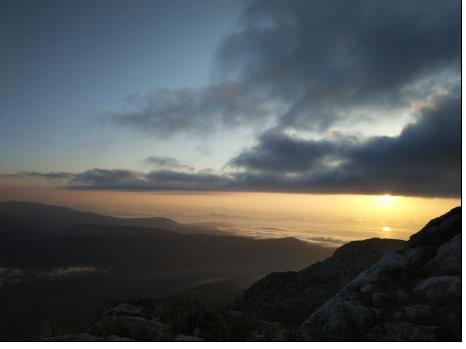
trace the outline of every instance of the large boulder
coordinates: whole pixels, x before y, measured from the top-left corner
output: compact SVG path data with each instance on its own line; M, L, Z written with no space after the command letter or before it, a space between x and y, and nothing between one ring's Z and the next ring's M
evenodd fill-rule
M386 340L403 341L435 341L438 328L433 326L425 326L411 323L407 322L393 322L385 324L384 328L385 332Z
M106 316L97 321L93 326L90 333L97 336L106 337L112 335L129 338L141 341L163 341L171 339L171 335L169 327L165 324L155 321L137 317L120 315L122 316Z
M409 259L396 251L385 255L375 264L368 270L358 275L354 280L349 283L335 296L323 305L306 320L301 325L299 329L300 333L306 338L314 340L344 340L359 339L363 337L369 328L373 327L374 323L375 315L369 306L373 303L376 307L380 307L390 303L392 297L387 292L377 292L373 293L367 305L361 304L358 298L364 299L361 293L367 295L377 288L373 284L386 282L403 271L409 264Z
M428 247L424 246L422 247L414 247L406 249L403 253L403 255L407 257L411 265L416 266L421 265L427 262L428 260L432 258L434 251L432 247Z
M380 308L389 305L393 300L393 298L389 293L385 292L374 292L371 296L372 304L376 307Z
M204 341L204 339L198 337L186 335L180 334L181 335L177 335L174 339L174 341L179 342L197 342Z
M403 314L404 316L407 320L412 321L419 323L428 323L432 322L433 312L432 306L416 304L404 308L403 310Z
M361 289L367 285L371 283L375 283L388 280L393 277L399 275L409 264L409 259L400 253L396 252L392 252L385 255L376 263L369 269L365 271L360 274L352 281L345 288L357 289Z
M102 337L91 335L87 333L79 333L77 334L70 334L48 338L47 341L60 342L128 342L133 340L129 338L121 337L115 335L111 335L106 337Z
M462 258L461 251L461 234L457 234L457 235L447 242L443 244L438 248L435 256L426 266L426 270L431 273L438 275L461 275L461 262Z
M341 296L336 296L326 303L310 316L299 328L299 330L303 337L309 340L348 340L357 339L366 332L368 328L372 327L375 318L371 309L350 300L346 300Z
M136 305L128 303L121 303L116 305L103 313L106 316L112 316L110 315L119 316L130 316L146 318L151 318L151 312L149 308Z
M89 333L79 333L77 334L70 334L52 337L46 339L47 341L58 342L98 342L105 341L105 338L88 334Z
M461 278L456 276L434 276L420 282L415 286L414 291L417 294L423 297L434 304L438 304L453 303L457 302L461 297Z
M456 207L447 213L430 221L421 231L411 236L407 244L412 247L425 246L438 246L449 240L457 234L461 232L461 207Z

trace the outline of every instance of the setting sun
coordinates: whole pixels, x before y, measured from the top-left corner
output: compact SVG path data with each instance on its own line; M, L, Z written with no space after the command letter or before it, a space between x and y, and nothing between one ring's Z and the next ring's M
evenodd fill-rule
M384 195L378 196L377 199L378 201L386 203L392 202L394 201L394 197L390 195L386 194Z
M387 207L395 205L396 201L394 196L387 194L383 194L385 195L376 196L375 201L376 199L376 203L378 206Z

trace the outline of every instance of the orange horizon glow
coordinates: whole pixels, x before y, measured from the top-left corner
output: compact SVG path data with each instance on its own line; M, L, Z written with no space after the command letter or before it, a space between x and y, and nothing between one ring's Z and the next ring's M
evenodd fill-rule
M0 182L0 200L31 201L64 206L80 210L124 217L139 217L164 216L182 222L224 221L240 226L256 227L269 226L284 228L289 231L288 235L310 234L331 236L346 239L361 239L375 237L406 239L425 225L429 220L438 216L461 204L460 199L406 197L387 194L377 195L256 193L227 192L223 193L204 192L200 193L134 192L84 191L57 189L47 184Z

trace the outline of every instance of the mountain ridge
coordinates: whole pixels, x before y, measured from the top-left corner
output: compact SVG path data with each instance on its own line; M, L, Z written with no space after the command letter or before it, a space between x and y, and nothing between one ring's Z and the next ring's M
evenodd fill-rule
M180 233L227 235L226 233L215 226L208 223L180 223L169 218L163 217L125 218L78 210L62 206L23 201L4 201L0 203L0 214L12 217L19 217L26 218L30 229L52 230L56 231L74 225L87 224L111 225L116 226L120 225L125 226L155 228L161 228Z

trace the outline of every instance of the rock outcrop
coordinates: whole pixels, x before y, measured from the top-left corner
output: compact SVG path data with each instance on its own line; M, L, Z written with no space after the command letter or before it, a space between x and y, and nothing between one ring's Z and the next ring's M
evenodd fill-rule
M248 314L207 305L185 298L176 296L167 298L135 300L129 300L121 302L112 302L103 306L98 317L87 333L72 334L49 338L53 341L182 341L274 341L294 340L293 333L284 329L279 323L265 321Z
M415 341L460 340L461 336L461 208L456 208L445 215L433 220L419 232L410 238L405 249L387 254L370 268L360 274L314 312L299 326L299 331L306 340L359 340L382 341Z
M332 256L321 262L316 263L307 268L297 272L287 272L273 273L254 283L232 307L233 309L252 314L268 321L279 322L289 328L295 328L306 319L308 315L314 311L324 302L339 291L343 286L372 265L385 254L399 250L405 246L406 242L401 240L372 238L367 240L350 242L337 249Z

